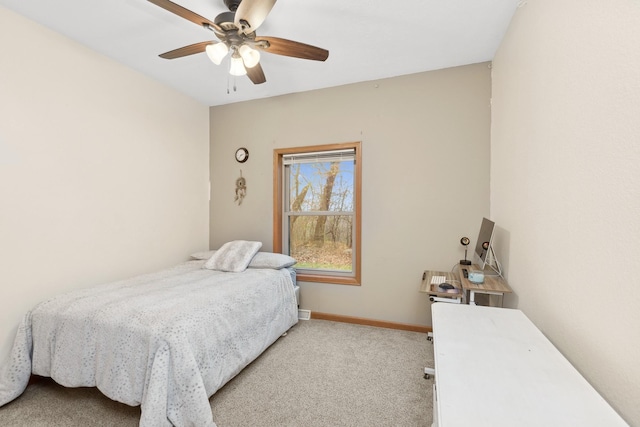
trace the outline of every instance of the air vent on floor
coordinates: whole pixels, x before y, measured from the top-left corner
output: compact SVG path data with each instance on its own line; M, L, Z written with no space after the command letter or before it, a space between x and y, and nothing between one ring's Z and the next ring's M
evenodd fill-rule
M298 319L301 320L310 320L311 316L311 311L309 310L302 309L298 309Z

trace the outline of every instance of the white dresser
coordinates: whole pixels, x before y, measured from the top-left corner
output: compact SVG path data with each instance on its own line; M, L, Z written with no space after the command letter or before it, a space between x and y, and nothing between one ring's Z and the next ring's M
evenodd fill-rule
M611 427L628 425L520 310L467 305L437 303L432 305L435 363L434 406L434 427L497 427L550 426Z

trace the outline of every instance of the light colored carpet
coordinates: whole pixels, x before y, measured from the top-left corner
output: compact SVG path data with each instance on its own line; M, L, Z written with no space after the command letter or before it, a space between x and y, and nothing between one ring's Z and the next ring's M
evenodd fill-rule
M430 426L432 414L432 380L424 380L423 366L433 366L433 349L425 334L319 320L301 321L262 355L220 390L210 399L214 420L219 427L270 426L303 426L307 427L342 426ZM63 388L47 378L29 386L23 395L0 409L0 425L37 427L52 426L138 426L140 409L111 401L94 388L71 389Z

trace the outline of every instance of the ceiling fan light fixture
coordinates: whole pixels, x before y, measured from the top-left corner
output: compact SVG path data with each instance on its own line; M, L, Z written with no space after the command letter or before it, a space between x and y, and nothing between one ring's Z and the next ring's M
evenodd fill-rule
M214 44L207 45L205 49L208 56L213 63L217 65L220 65L222 61L227 54L229 50L225 43L216 43Z
M232 56L230 59L230 69L229 71L231 75L238 76L242 76L247 74L242 58L239 56Z
M239 49L239 53L242 58L245 67L252 68L256 66L259 62L260 58L260 53L246 44L243 44Z

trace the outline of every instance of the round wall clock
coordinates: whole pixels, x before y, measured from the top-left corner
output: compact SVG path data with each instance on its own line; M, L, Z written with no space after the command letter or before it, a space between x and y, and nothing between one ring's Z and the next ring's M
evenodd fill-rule
M247 161L249 157L249 153L247 149L243 147L236 149L235 156L236 162L243 163Z

